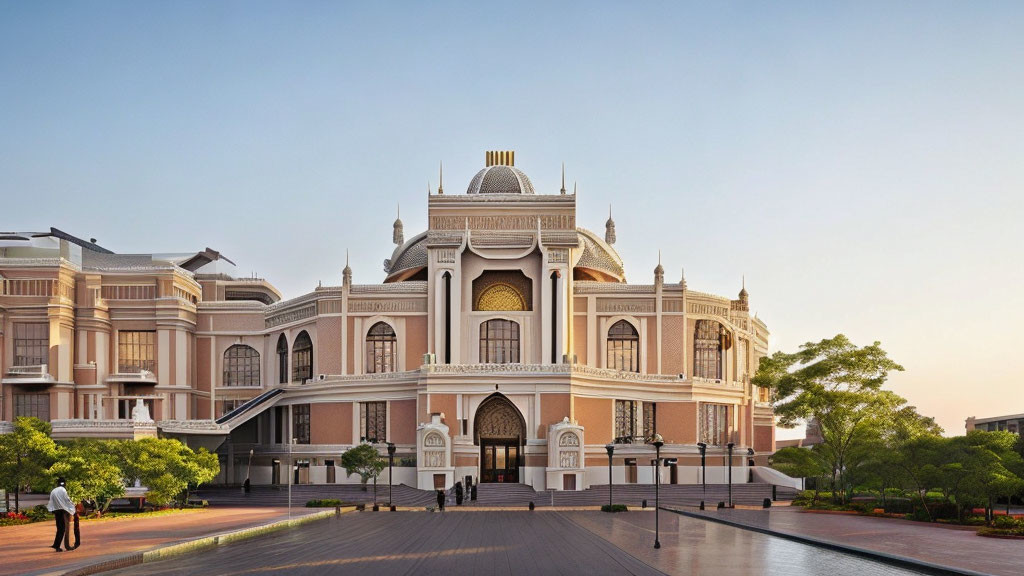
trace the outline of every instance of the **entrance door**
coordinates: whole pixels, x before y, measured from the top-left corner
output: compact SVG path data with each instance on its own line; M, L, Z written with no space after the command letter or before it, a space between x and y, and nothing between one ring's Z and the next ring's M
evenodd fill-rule
M514 441L510 442L506 440L482 440L481 477L481 482L488 483L518 483L519 451L518 442Z

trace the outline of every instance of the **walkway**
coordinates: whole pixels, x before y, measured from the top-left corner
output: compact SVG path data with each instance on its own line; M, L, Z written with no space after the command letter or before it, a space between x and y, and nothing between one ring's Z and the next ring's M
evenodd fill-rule
M135 575L179 574L186 575L222 574L229 576L260 574L311 575L331 573L396 576L406 574L537 574L541 575L668 574L713 574L717 576L779 575L864 576L896 576L916 573L905 570L740 529L665 512L661 513L661 550L653 550L654 512L611 513L538 511L532 512L355 512L284 531L220 547L178 559L132 567L114 574Z
M27 574L42 574L64 571L118 557L127 553L145 550L157 546L267 523L288 517L287 509L261 507L255 508L194 509L164 515L139 518L118 518L82 521L81 526L82 543L80 548L74 551L57 553L50 547L55 534L55 525L52 521L0 528L0 549L2 553L0 575ZM296 516L318 511L313 509L297 508L293 511Z
M995 575L1018 576L1024 572L1024 541L980 537L973 530L895 519L875 518L862 516L808 513L796 508L774 508L770 510L738 510L704 511L704 516L719 518L775 532L804 536L835 543L914 559L950 567Z

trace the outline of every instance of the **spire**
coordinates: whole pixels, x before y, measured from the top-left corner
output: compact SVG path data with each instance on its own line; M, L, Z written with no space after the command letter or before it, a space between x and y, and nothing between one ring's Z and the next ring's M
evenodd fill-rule
M346 248L346 262L345 266L343 270L343 286L351 286L352 278L352 271L349 265L349 252Z
M577 184L575 180L574 182L573 191L573 192L574 197L577 193Z
M563 161L561 171L561 184L560 193L564 195L565 193L566 195L565 178L565 166Z
M654 268L655 284L657 286L662 286L664 279L664 269L661 262L661 249L658 252L658 263L655 269Z
M606 222L606 227L605 240L610 246L616 242L616 238L615 223L612 217L612 213L611 204L609 206L609 216Z
M432 193L430 183L428 178L427 189L428 193L428 197Z
M397 245L402 245L404 242L404 228L403 223L400 218L400 204L397 212L396 219L393 225L393 243Z
M742 275L742 287L739 293L739 301L746 303L748 300L748 293L745 288L745 275Z
M443 190L443 162L440 163L439 174L439 181L438 194L441 195L444 193Z
M682 268L680 281L679 283L683 288L685 290L687 286L687 285L685 277L685 268Z

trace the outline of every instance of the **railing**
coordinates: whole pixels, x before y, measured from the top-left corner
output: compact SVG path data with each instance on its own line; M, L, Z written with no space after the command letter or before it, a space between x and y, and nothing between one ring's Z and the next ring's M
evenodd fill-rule
M110 374L107 378L108 381L130 382L149 383L158 383L154 373L148 370L143 369L138 372L131 372L123 373L119 372Z
M49 375L47 364L39 364L41 365L13 366L8 368L7 373L9 376L20 377L45 377Z

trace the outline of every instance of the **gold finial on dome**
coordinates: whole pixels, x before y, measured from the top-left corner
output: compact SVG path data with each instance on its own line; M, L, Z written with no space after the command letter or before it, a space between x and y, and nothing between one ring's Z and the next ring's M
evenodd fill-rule
M514 166L514 159L515 151L486 151L486 166L504 165L505 166Z

